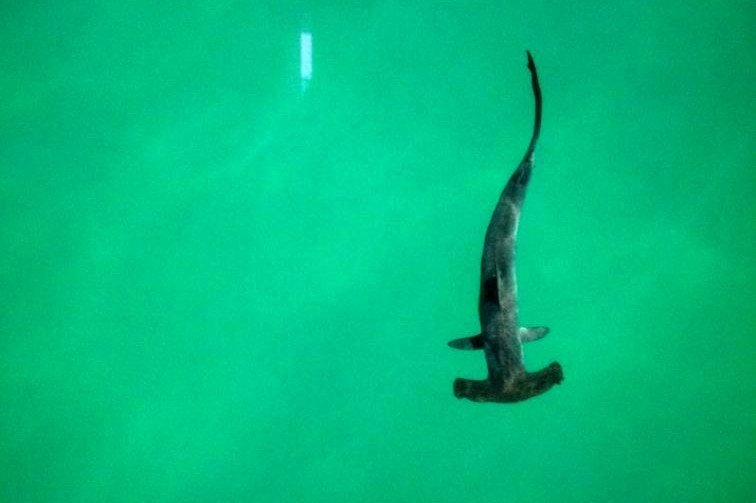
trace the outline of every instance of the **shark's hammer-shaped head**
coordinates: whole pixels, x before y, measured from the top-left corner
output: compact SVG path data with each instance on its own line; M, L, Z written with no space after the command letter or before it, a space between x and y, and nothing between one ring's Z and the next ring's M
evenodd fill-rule
M545 392L563 380L563 372L559 363L554 362L545 368L537 372L525 372L514 375L505 380L499 379L473 380L461 378L456 379L454 383L454 393L457 398L465 398L478 402L496 402L505 403L522 401Z

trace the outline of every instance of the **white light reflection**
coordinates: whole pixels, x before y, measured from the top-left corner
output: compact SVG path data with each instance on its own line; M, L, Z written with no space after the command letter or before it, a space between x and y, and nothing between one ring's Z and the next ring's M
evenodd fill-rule
M312 34L309 32L300 32L300 72L302 91L303 93L307 91L312 77Z

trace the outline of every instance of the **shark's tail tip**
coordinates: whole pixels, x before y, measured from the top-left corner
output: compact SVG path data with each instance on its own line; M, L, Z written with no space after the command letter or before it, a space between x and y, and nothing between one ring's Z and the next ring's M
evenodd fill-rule
M531 52L528 50L526 50L526 53L528 61L528 68L530 68L534 67L534 61Z

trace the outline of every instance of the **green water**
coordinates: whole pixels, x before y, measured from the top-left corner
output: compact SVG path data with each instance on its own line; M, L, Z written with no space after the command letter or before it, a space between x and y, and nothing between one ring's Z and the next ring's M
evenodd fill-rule
M0 21L0 502L744 502L756 500L756 308L756 212L754 10L752 2L566 2L428 2L430 1L2 2ZM476 333L479 259L486 225L502 185L523 154L532 128L532 99L524 49L534 52L546 103L541 141L520 228L518 271L522 323L551 326L551 335L526 347L526 365L534 371L557 359L564 367L565 381L546 394L516 405L477 404L453 398L452 379L486 375L482 354L448 349L447 340ZM312 76L301 77L301 32L312 32Z

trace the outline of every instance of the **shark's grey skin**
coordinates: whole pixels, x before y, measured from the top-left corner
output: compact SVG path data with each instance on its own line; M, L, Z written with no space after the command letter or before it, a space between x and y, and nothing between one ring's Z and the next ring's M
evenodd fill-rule
M522 356L522 344L545 336L548 331L546 327L521 328L518 322L517 293L515 271L515 244L521 209L534 164L534 153L540 131L542 103L541 92L536 69L531 53L527 52L528 62L535 99L535 119L532 137L524 157L504 188L487 229L482 257L479 308L481 334L452 341L448 345L460 349L484 349L488 370L488 377L484 380L456 379L454 383L454 393L456 397L481 402L515 402L524 400L543 393L563 380L562 367L556 361L538 372L529 372L525 369Z

